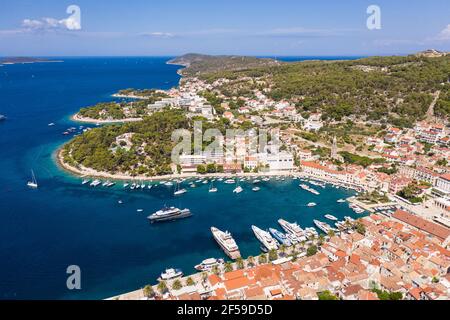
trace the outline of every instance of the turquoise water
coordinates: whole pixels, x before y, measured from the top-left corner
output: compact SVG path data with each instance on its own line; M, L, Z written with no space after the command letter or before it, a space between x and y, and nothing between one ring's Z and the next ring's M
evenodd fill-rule
M61 134L70 126L79 126L68 118L81 107L111 99L110 95L120 89L131 87L140 88L169 88L178 84L177 67L164 64L168 58L65 58L63 63L17 65L0 67L0 113L9 116L0 126L0 299L100 299L135 289L154 281L165 267L180 267L187 273L193 272L193 266L206 258L224 256L208 232L211 226L231 230L244 255L256 255L259 251L259 245L250 228L252 224L265 228L276 226L279 218L300 222L303 227L312 226L312 220L330 212L340 218L346 215L355 216L346 204L337 204L336 200L353 195L351 191L331 188L320 189L321 195L315 196L299 188L297 180L275 181L260 184L261 192L251 192L251 185L243 183L245 191L238 195L232 193L234 186L218 183L219 193L208 194L208 185L202 185L177 199L173 197L173 188L159 186L151 190L127 191L118 186L111 189L98 188L94 189L81 185L81 180L62 171L55 164L53 151L70 138ZM170 223L150 225L145 217L166 204L190 208L195 215L191 218ZM82 290L72 292L66 288L66 267L74 264L80 266L82 274ZM38 190L29 190L26 185L32 167L35 172L40 186ZM319 206L312 208L305 207L308 202L316 202ZM145 209L144 213L138 213L136 209ZM124 200L122 205L117 204L119 199ZM55 126L49 127L51 121Z

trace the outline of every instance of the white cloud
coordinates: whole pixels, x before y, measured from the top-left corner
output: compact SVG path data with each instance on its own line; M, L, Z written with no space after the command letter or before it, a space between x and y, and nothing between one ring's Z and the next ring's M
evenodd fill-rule
M444 29L437 35L436 40L442 41L446 41L450 40L450 24L448 25L447 25L445 29Z
M43 18L39 20L33 19L24 19L22 22L22 27L27 31L47 31L56 30L54 31L61 30L67 30L71 31L80 30L81 28L80 22L75 19L71 17L64 19L59 20L54 18L50 18L46 17L48 18Z
M143 33L141 34L142 36L158 38L172 38L176 36L175 34L168 32L151 32L149 33Z

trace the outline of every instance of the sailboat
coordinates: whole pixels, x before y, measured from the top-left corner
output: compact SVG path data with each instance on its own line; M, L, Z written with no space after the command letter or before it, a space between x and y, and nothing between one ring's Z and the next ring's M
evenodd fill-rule
M183 188L184 189L180 189L180 184L178 181L176 189L174 193L174 195L181 195L187 192L187 190Z
M215 193L219 190L215 187L214 186L214 180L212 180L211 183L209 191L211 193Z
M239 194L240 193L243 191L243 188L240 186L239 181L240 180L236 179L237 183L238 186L233 190L233 193Z
M35 189L39 188L38 187L37 181L33 170L31 170L32 177L32 181L29 181L27 184L28 187Z

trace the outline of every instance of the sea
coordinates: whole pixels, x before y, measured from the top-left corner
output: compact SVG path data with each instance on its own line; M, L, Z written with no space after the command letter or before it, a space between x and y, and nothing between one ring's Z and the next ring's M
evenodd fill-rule
M318 188L321 194L316 196L299 188L299 180L289 179L260 183L261 192L252 192L252 183L242 182L243 193L236 195L232 191L235 186L217 182L218 193L208 193L209 184L197 184L197 189L189 188L187 193L177 198L173 196L173 187L161 186L139 191L124 190L121 183L110 189L100 187L94 188L81 184L82 179L60 169L55 162L55 150L81 131L80 124L71 121L69 117L81 108L100 102L113 100L111 95L123 88L154 88L167 89L177 86L180 79L176 72L179 67L165 63L172 57L57 57L63 62L8 65L0 66L0 114L7 116L7 120L0 122L0 299L103 299L155 283L161 272L170 267L181 268L185 274L193 273L195 265L210 257L225 257L210 233L211 226L230 231L235 238L244 256L260 254L260 245L252 233L251 226L255 225L261 228L278 227L277 220L281 218L298 223L303 227L313 226L313 219L327 220L322 216L330 213L341 219L345 216L356 216L347 204L335 201L354 195L352 191L330 187ZM165 206L174 206L191 209L194 217L170 223L150 224L146 217ZM67 288L68 266L78 266L81 271L81 288L72 290ZM26 186L31 177L31 169L35 173L39 188L33 191ZM313 59L329 59L325 57L283 57L287 62ZM71 127L77 128L69 137L61 134ZM317 207L306 207L309 202L317 202ZM336 59L353 59L356 57L336 57Z

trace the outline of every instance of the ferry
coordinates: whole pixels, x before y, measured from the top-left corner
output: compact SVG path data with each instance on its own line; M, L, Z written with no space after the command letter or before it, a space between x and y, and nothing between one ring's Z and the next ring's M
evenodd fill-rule
M166 269L165 272L163 272L158 280L163 281L171 280L175 279L180 278L183 276L183 273L181 269L177 269L171 268L170 269Z
M300 226L296 223L291 223L285 220L279 218L278 222L285 232L286 232L294 237L298 242L303 241L305 237L305 233Z
M339 219L334 216L330 214L326 214L324 217L330 220L335 221L339 221L337 220Z
M195 269L198 271L203 271L210 272L215 266L219 266L224 264L224 259L220 259L211 258L203 260L200 264L199 264L195 266Z
M274 238L270 235L270 233L259 228L253 225L252 229L256 237L267 250L269 250L278 249L278 245Z
M178 208L172 207L168 208L166 207L148 216L148 219L152 222L150 223L159 222L171 221L179 219L191 217L193 215L192 214L189 209L184 209L182 210Z
M331 231L334 230L331 226L324 222L322 222L318 220L313 220L314 224L322 231L327 234Z
M288 237L286 235L274 228L269 228L269 231L272 236L281 244L287 246L291 246L292 244Z
M228 257L229 257L234 260L240 258L241 256L239 249L235 241L232 236L228 231L224 232L215 227L211 227L211 231L213 235L214 238L219 245Z
M92 181L90 185L91 187L95 187L101 184L102 182L100 180L96 179L97 180Z
M317 204L313 202L309 203L306 205L309 207L313 207L317 206Z

